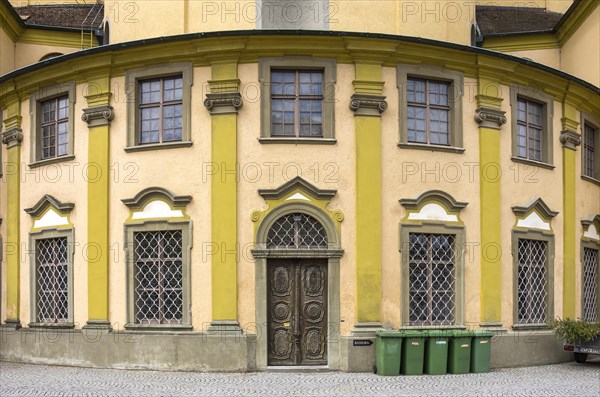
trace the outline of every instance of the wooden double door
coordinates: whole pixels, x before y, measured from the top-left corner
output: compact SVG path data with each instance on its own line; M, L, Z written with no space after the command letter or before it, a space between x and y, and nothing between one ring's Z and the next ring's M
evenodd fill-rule
M276 366L327 365L327 259L268 259L267 301L268 333L268 365Z

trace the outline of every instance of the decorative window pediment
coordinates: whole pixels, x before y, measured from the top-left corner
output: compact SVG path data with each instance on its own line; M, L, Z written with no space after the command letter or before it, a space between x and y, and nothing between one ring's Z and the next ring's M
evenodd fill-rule
M469 203L456 201L450 194L437 190L432 190L423 193L417 199L403 199L399 200L400 204L408 211L404 221L446 222L455 223L463 223L460 219L460 213Z
M310 249L339 248L341 225L345 215L340 211L329 209L329 204L336 194L336 190L320 189L300 177L296 177L274 189L262 189L257 191L267 205L266 209L252 212L251 219L254 223L258 246L271 249L279 248L294 249Z
M32 227L32 231L37 231L50 228L72 228L73 225L70 219L70 213L74 207L74 203L63 203L52 196L47 194L42 197L33 207L23 210L32 217L34 222Z
M296 200L312 201L307 195L317 200L330 201L335 196L337 191L335 190L320 189L298 176L292 179L275 189L261 189L257 192L266 200L276 200L283 199L286 201L298 199Z
M582 226L584 231L583 236L585 238L593 240L600 242L600 215L596 215L591 219L581 221Z
M130 210L130 216L127 221L129 223L135 223L148 220L188 219L185 209L186 205L192 200L192 196L177 196L166 189L158 187L153 187L142 190L133 198L121 200Z
M513 206L512 209L517 218L515 226L516 228L529 229L536 229L550 232L552 230L551 225L551 221L559 212L551 210L545 202L540 197L523 206Z

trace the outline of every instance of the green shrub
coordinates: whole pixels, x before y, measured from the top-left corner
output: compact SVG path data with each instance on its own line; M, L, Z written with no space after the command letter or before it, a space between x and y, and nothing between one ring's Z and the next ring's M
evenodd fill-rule
M581 342L587 342L596 339L600 334L600 323L591 323L580 320L562 319L558 318L550 321L550 325L554 330L558 338L562 339L566 339L568 343Z

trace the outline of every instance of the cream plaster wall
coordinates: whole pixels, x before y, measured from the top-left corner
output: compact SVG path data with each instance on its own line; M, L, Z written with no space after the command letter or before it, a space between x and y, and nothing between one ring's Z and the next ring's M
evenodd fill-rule
M57 52L63 54L71 53L79 50L79 48L61 46L32 44L28 43L17 42L15 49L15 68L17 69L36 63L44 56L48 54Z
M560 49L556 48L557 49L546 49L534 50L518 51L506 52L507 54L519 57L526 58L530 59L534 61L548 66L556 69L560 69Z
M576 313L581 316L582 304L582 268L581 245L581 238L585 231L581 223L582 220L590 220L596 215L600 215L600 185L595 184L580 177L582 174L582 162L583 150L581 145L577 150L576 159L576 235L576 249L575 253L576 257L576 290L578 294L576 301ZM581 124L578 132L583 135L582 126Z
M0 250L2 251L0 257L0 272L2 276L0 280L0 321L4 322L6 315L5 311L6 303L6 258L7 232L6 225L7 203L7 176L6 172L7 156L6 145L2 144L0 147L0 157L1 159L0 166L2 170L2 177L0 177L0 219L2 219L0 226L1 245ZM4 131L4 126L0 124L0 133Z
M598 44L598 37L600 37L600 5L593 12L563 46L561 50L561 70L587 81L596 86L600 86L600 47Z
M502 86L504 99L502 107L506 114L508 120L500 132L502 138L500 147L501 157L500 168L502 173L501 182L501 227L502 267L502 322L506 327L513 324L513 252L511 247L512 229L516 222L516 218L511 207L517 205L527 205L531 200L541 197L551 210L560 212L551 222L555 240L554 281L554 316L562 316L562 304L563 288L562 281L563 247L563 210L562 187L562 146L559 139L561 129L562 105L558 102L554 101L553 144L553 163L556 168L552 170L516 163L511 160L512 148L511 131L510 127L512 117L510 103L509 87Z
M88 256L87 247L88 242L87 233L87 206L86 171L88 144L87 124L77 117L87 105L80 85L76 91L74 130L74 146L75 160L67 162L49 165L33 169L29 169L30 157L31 129L29 113L29 100L24 101L21 108L23 116L22 125L24 136L21 146L21 209L31 208L46 194L50 194L60 201L74 203L70 218L74 226L74 256L73 261L74 309L73 318L77 329L84 325L88 319L87 294L87 260ZM26 212L21 212L21 225L20 236L22 249L21 254L21 270L20 274L21 288L20 294L21 300L20 318L23 324L30 322L31 256L35 247L29 247L29 233L33 223L31 217Z
M112 246L119 247L115 251L117 258L110 264L110 320L121 325L126 323L126 272L124 244L124 224L129 214L129 210L120 200L131 198L143 189L154 186L166 188L176 195L190 195L194 198L187 206L187 214L191 217L193 225L192 235L193 247L191 251L191 285L192 323L195 329L200 330L207 327L211 319L210 257L207 253L210 242L210 179L203 171L210 160L210 116L203 106L202 87L210 77L210 68L194 68L194 83L192 87L193 94L191 103L192 115L191 121L193 146L186 148L179 148L131 153L123 151L126 144L126 102L124 97L120 96L123 100L113 104L116 116L111 125L111 164L118 173L110 187L110 210L111 214L109 240ZM124 77L118 77L111 80L111 86L117 89L124 86Z
M257 193L258 189L275 188L299 174L310 183L322 189L336 189L338 192L328 207L344 212L344 219L341 225L341 245L345 252L340 262L341 333L347 333L354 327L355 309L355 268L354 251L355 197L353 193L355 189L354 150L354 117L348 107L347 100L352 95L352 86L346 83L354 79L354 66L337 64L337 83L335 114L336 145L316 145L262 144L258 142L260 121L259 116L260 102L256 94L258 71L257 64L245 64L239 66L239 76L242 82L242 96L246 92L244 106L238 115L238 145L241 174L238 190L238 232L240 244L244 246L255 242L254 225L250 220L251 211L267 209L264 201ZM238 269L239 294L238 303L241 325L255 322L255 273L253 256L249 253L242 256ZM260 176L254 171L254 163L260 170Z
M0 28L0 75L5 74L15 69L15 52L14 43L8 34L5 32L3 28Z
M479 200L479 171L476 165L479 160L478 147L479 143L478 126L472 116L475 112L476 104L468 95L470 91L466 88L463 103L463 136L465 152L461 154L398 148L399 137L398 126L398 92L396 88L396 68L385 68L386 93L389 106L383 118L382 138L383 184L383 262L382 266L383 322L395 328L401 325L402 311L407 309L401 306L402 287L401 283L402 255L400 251L399 226L401 219L406 216L406 212L398 200L405 198L416 198L424 192L434 189L442 190L452 195L456 200L468 202L468 206L460 214L465 226L465 246L461 248L465 257L464 263L465 287L464 305L465 323L471 325L479 323L479 281L480 277L479 252L480 231L479 220L480 207ZM465 78L465 87L472 87L476 84L475 80Z

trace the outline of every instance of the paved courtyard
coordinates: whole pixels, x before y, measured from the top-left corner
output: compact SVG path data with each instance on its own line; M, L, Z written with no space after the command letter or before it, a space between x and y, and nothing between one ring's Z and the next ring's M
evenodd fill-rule
M0 397L23 396L262 396L370 396L550 396L600 397L600 360L594 360L584 365L572 363L526 368L497 370L486 374L384 377L366 373L354 374L332 372L316 373L273 373L219 374L98 369L0 363Z

